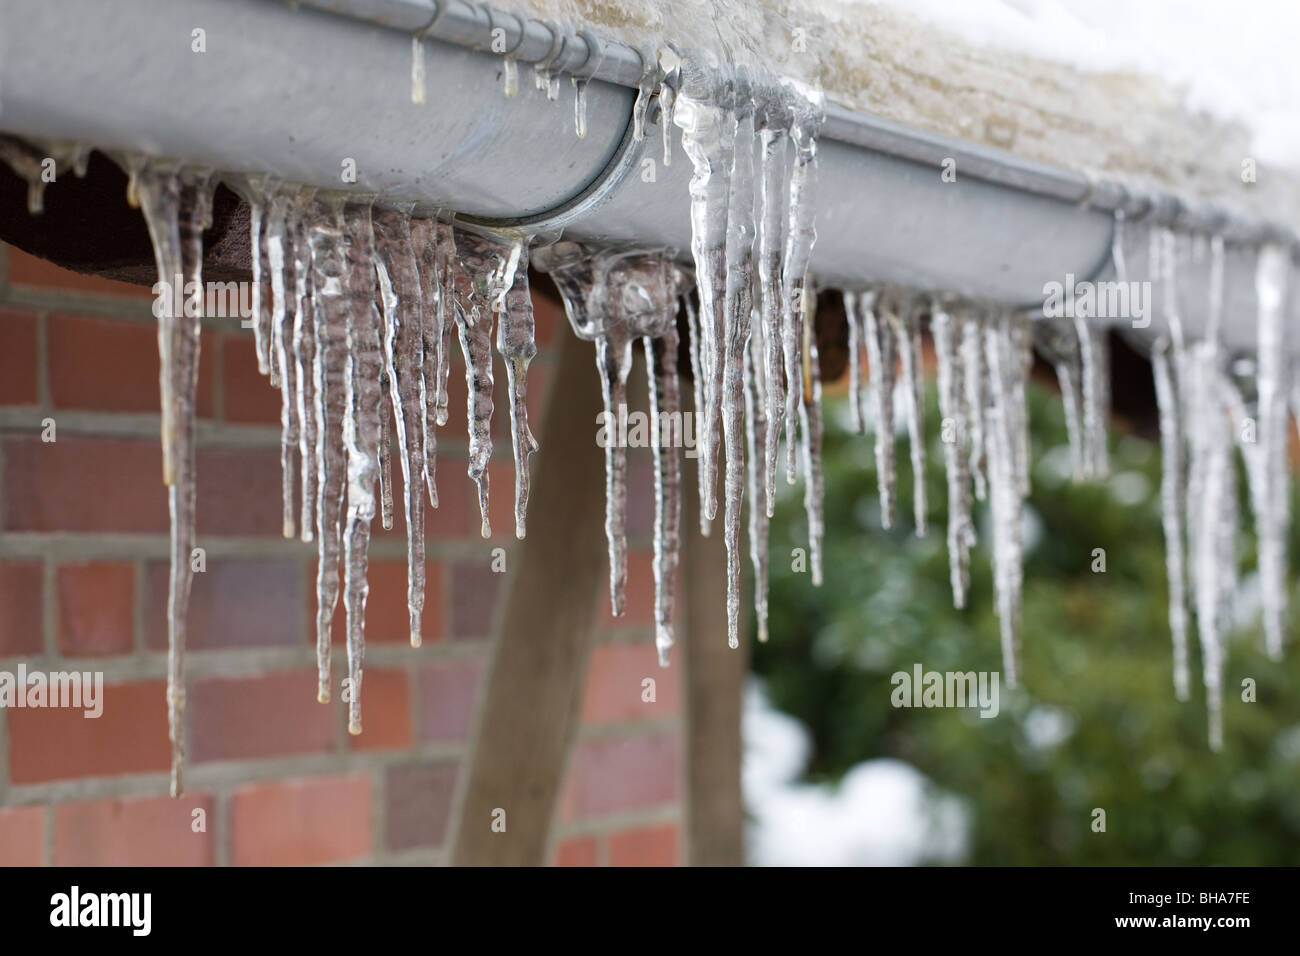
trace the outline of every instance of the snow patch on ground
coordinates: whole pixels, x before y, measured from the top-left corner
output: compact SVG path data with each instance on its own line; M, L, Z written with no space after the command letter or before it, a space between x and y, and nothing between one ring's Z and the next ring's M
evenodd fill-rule
M940 792L923 774L907 763L894 759L871 759L852 768L838 786L796 783L806 767L811 748L807 730L797 720L772 708L758 681L752 681L746 691L743 719L744 739L743 790L751 821L747 839L751 864L771 866L877 865L894 866L963 862L968 852L970 822L968 809L959 798Z

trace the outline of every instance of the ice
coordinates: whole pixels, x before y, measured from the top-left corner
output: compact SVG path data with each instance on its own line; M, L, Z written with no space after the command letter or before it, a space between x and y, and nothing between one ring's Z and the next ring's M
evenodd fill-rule
M281 191L271 199L268 215L267 244L272 293L271 326L271 384L281 390L281 444L283 537L295 538L295 457L299 444L297 402L296 364L289 360L292 353L292 333L296 315L294 261L291 232L288 220L291 199Z
M692 246L699 300L699 325L701 333L700 364L703 376L704 422L700 430L699 467L704 492L702 514L711 522L716 516L715 492L723 383L725 368L723 350L725 338L728 212L729 183L736 130L735 114L722 103L726 91L709 87L699 92L684 80L675 102L673 121L682 130L682 144L694 171L690 181ZM707 78L696 81L701 85L713 83Z
M848 333L849 365L849 400L852 429L859 434L865 434L866 420L862 382L863 378L861 364L862 352L865 347L863 321L859 311L859 293L845 290L843 297Z
M764 450L764 483L766 513L769 518L773 515L775 502L775 478L781 427L785 404L782 325L784 314L781 281L787 206L786 159L788 133L775 105L769 104L764 113L760 136L760 169L761 179L758 248L759 299L764 353L761 357L765 381L765 419L767 423Z
M423 37L418 34L412 37L412 54L411 77L412 86L411 103L423 106L426 102L426 84L425 53Z
M862 312L869 364L871 395L875 421L875 443L882 525L887 529L893 526L896 481L894 432L894 389L897 360L895 352L895 338L890 329L887 317L877 315L877 305L884 305L884 299L896 299L896 294L891 291L876 297L875 301L865 305Z
M391 456L392 451L391 442L392 415L391 408L386 400L380 406L378 482L379 488L379 508L383 530L392 530L394 525ZM386 371L380 378L380 390L385 396L391 391L392 386Z
M808 295L809 306L803 324L802 363L802 380L804 385L799 404L800 422L800 448L805 479L804 505L809 528L809 551L812 586L819 587L823 584L824 491L822 457L823 427L821 397L822 390L819 363L819 357L813 323L815 318L815 296Z
M688 345L692 378L693 400L693 412L695 416L697 433L704 416L704 399L703 362L701 354L703 347L697 311L692 298L688 295L682 300L687 315L689 340ZM708 491L704 475L704 466L702 456L696 455L698 495L700 500L699 517L701 534L706 537L710 534L711 523L706 514L704 504Z
M347 239L343 279L350 321L343 439L347 452L347 511L344 535L345 608L347 615L347 648L350 696L348 700L348 731L354 735L361 733L361 696L365 645L364 632L365 607L369 591L367 572L371 525L376 509L375 489L380 440L381 412L385 398L381 390L384 361L381 339L382 321L376 302L376 274L374 266L374 240L370 205L358 203L347 206L344 215Z
M660 339L643 338L649 388L651 420L654 424L655 513L654 552L656 643L660 666L668 666L670 649L675 642L674 628L676 584L680 550L681 502L681 474L680 453L677 447L656 423L680 419L681 409L679 382L677 372L678 336L675 321L667 322Z
M172 296L159 317L159 332L165 473L171 522L168 609L168 719L171 748L171 795L182 794L185 753L185 699L184 656L187 637L186 623L192 580L191 555L195 540L196 471L195 466L195 410L201 337L202 291L194 297L187 296L180 314L176 314ZM146 166L137 176L136 191L152 239L160 282L170 287L178 281L186 288L202 289L203 230L211 225L213 187L209 174L182 176L164 166Z
M305 194L295 201L292 217L295 285L297 304L292 340L292 363L295 369L294 379L297 386L295 398L299 429L299 444L301 487L301 514L300 525L301 541L310 542L314 536L317 469L316 464L316 446L319 424L316 413L314 373L315 341L314 295L308 217L310 210L309 197Z
M954 607L964 608L969 583L970 563L969 552L973 540L972 507L967 439L969 428L961 357L959 345L964 323L961 317L950 314L943 303L935 302L931 310L931 330L936 354L940 413L943 419L942 435L948 495L948 520L947 539Z
M755 322L747 357L747 371L745 397L748 508L750 553L754 574L754 602L757 639L765 643L768 638L768 557L769 515L760 491L765 468L763 455L768 427L766 394L770 383L765 378L764 360L767 351L763 322Z
M494 380L491 349L494 302L499 292L489 288L490 278L499 265L499 257L493 240L462 230L456 230L454 240L457 259L453 268L453 284L455 296L455 321L462 352L465 359L468 396L467 417L469 436L469 476L477 485L482 537L488 539L491 535L488 509L490 482L488 466L493 446L491 432Z
M1038 351L1050 362L1056 374L1062 398L1074 480L1081 481L1088 474L1082 410L1086 401L1083 394L1083 374L1080 353L1080 339L1074 323L1069 320L1042 319L1033 323L1033 340Z
M327 702L331 699L331 658L332 620L338 597L343 505L348 463L343 442L343 423L349 407L348 362L352 302L348 286L347 237L341 201L319 208L309 229L315 298L316 349L313 364L315 407L319 430L316 450L317 488L316 506L318 561L316 585L317 610L316 623L318 674L318 701Z
M984 341L988 375L988 404L985 410L989 496L991 505L994 588L1000 627L1004 670L1008 686L1015 688L1019 679L1021 594L1023 579L1023 517L1024 487L1018 459L1020 440L1018 433L1023 415L1023 384L1027 369L1023 356L1021 338L1023 319L1008 313L1001 313L984 327Z
M410 642L413 647L421 646L425 584L424 481L425 454L424 449L425 412L423 303L421 278L418 269L409 209L377 211L374 216L376 269L383 295L384 312L383 347L393 425L404 486L403 507L408 543L408 605Z
M1256 275L1256 292L1258 304L1257 344L1257 384L1259 411L1257 441L1262 485L1260 508L1256 510L1256 527L1259 544L1259 568L1263 598L1263 615L1267 653L1272 660L1281 660L1283 653L1287 599L1287 543L1290 527L1288 449L1288 369L1285 356L1284 330L1288 277L1291 266L1290 249L1266 243L1259 251Z
M924 434L923 382L921 376L921 328L914 304L909 298L896 315L891 316L891 324L897 337L897 350L900 356L901 380L904 402L904 411L909 438L909 451L913 477L914 515L917 537L925 536L927 506L925 482L926 452Z
M443 286L436 223L429 219L414 219L411 223L411 236L419 276L421 313L419 322L421 332L419 382L420 424L424 456L419 475L427 489L430 507L438 508L436 481L436 457L438 414L438 372L443 343Z
M1185 387L1179 378L1185 365L1182 330L1175 297L1176 268L1174 235L1170 230L1152 230L1150 248L1152 270L1161 288L1163 314L1168 331L1152 347L1152 363L1160 426L1162 461L1161 507L1166 549L1166 566L1169 594L1169 618L1173 650L1173 675L1176 697L1183 701L1190 697L1190 677L1187 646L1186 549L1185 515L1187 499L1187 483L1183 444L1185 431Z
M550 274L563 299L569 323L578 338L595 342L602 391L606 474L606 530L609 558L611 608L615 617L624 614L627 565L625 519L627 492L627 451L617 432L618 411L626 405L634 342L638 338L676 338L669 331L675 319L677 302L687 290L687 277L663 250L625 249L594 249L571 242L560 242L538 250L533 258L538 268ZM663 527L656 523L657 640L662 660L670 634L661 628L672 619L672 598L663 588L671 585L668 566L675 564L676 536L670 532L669 513L665 508ZM661 494L671 490L667 461L658 461L656 486ZM655 423L656 441L663 439L660 421ZM665 385L663 412L671 395ZM656 402L660 401L659 386L655 386Z
M745 365L749 344L753 304L753 247L755 235L753 181L754 150L756 143L753 102L742 102L736 124L732 169L729 176L728 225L726 252L724 337L722 343L723 385L720 398L726 455L724 489L725 504L724 533L728 567L727 611L728 615L728 642L731 647L739 647L739 616L741 581L740 529L745 479L744 445Z
M959 345L962 370L961 378L965 392L965 405L968 415L969 470L972 476L975 499L985 501L987 493L987 459L984 437L984 411L987 401L988 382L985 376L986 368L983 349L983 319L981 307L973 306L967 309L961 325Z
M527 405L527 369L536 352L534 315L528 277L528 247L526 238L516 238L504 252L502 283L505 289L499 300L499 311L497 323L497 348L506 365L516 483L515 508L516 538L523 539L526 533L526 518L530 489L529 459L539 446L529 427Z

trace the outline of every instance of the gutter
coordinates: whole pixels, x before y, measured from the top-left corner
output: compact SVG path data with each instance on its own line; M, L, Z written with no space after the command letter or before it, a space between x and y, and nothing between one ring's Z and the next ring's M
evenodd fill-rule
M297 10L278 0L64 0L0 0L0 130L27 138L88 142L100 148L170 156L232 173L262 173L310 185L381 195L480 223L578 239L689 248L689 165L674 132L674 162L663 166L658 110L651 110L645 141L630 136L631 111L645 67L633 48L459 0L304 0ZM1194 232L1223 231L1229 243L1225 285L1228 347L1254 347L1254 243L1279 242L1300 256L1300 239L1286 226L1240 220L1220 209L1192 209L1170 194L1139 193L1018 157L828 104L819 144L819 202L812 268L823 284L852 286L880 280L1039 310L1045 281L1109 278L1115 212L1124 211L1132 239L1125 248L1131 278L1148 276L1146 234L1152 224ZM535 89L525 65L549 59L554 68L588 78L585 139L575 136L572 86L563 82L558 104ZM522 69L517 96L502 93L503 58L489 51L495 29ZM427 103L411 103L412 35L424 36ZM1193 336L1207 319L1204 296L1180 302L1184 329ZM946 159L956 160L957 182L943 182L938 172ZM347 158L356 163L357 183L343 183L339 171ZM206 53L191 51L191 30L206 30ZM640 174L647 159L655 164L653 183Z

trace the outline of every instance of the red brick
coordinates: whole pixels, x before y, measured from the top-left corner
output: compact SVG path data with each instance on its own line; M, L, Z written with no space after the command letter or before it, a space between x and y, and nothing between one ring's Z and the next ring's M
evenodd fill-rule
M42 866L45 862L45 822L46 812L43 806L0 809L0 866Z
M367 858L373 853L372 826L372 791L369 777L357 775L281 781L249 787L236 793L230 803L231 837L231 863L236 866L300 866L353 862Z
M457 766L454 762L391 768L386 774L386 821L385 846L394 851L440 846L445 840L457 775Z
M677 865L679 857L679 833L675 823L624 831L612 835L609 839L609 866L665 867Z
M251 335L222 335L222 378L224 413L226 422L280 425L281 397L279 390L271 387L268 377L261 374L258 368L254 339Z
M681 667L660 668L658 664L657 652L651 641L634 644L599 644L593 651L588 669L583 708L583 723L596 724L656 718L680 713ZM643 701L643 681L647 678L655 680L655 701Z
M624 614L619 617L613 616L607 586L600 596L600 623L602 627L613 628L652 627L654 623L654 590L653 559L651 554L640 551L629 551L628 558Z
M278 444L274 447L243 448L235 447L211 447L199 449L197 453L197 520L199 536L281 536L283 528L281 469Z
M54 866L207 866L213 864L214 801L210 795L186 793L182 798L159 797L140 799L114 799L65 803L55 809L54 840ZM204 832L195 832L195 810L203 810Z
M406 561L370 560L366 579L369 585L365 616L365 632L367 643L410 645L410 622L407 598L408 570ZM424 642L436 642L442 639L442 600L441 565L435 562L426 562L425 603L421 629ZM346 642L346 612L343 602L341 584L339 600L332 623L332 639L337 646Z
M679 791L679 742L673 733L661 734L628 738L589 739L580 744L571 769L571 780L563 801L565 818L585 817L619 811L667 805L676 801Z
M51 397L55 408L157 413L160 407L158 339L156 323L62 314L52 314L48 320L48 330ZM199 417L211 418L213 412L212 393L214 336L204 332L201 338L196 407Z
M553 343L557 334L567 332L569 328L563 305L557 292L553 292L548 282L545 290L536 289L532 296L535 326L535 341L540 349ZM538 274L532 273L530 279Z
M412 739L411 692L409 676L402 670L380 670L367 668L363 673L362 690L362 734L349 737L351 749L357 751L395 750L409 748Z
M84 717L82 708L8 709L10 779L13 784L41 783L54 780L166 771L170 764L165 688L163 680L104 685L103 713L97 720Z
M0 565L0 625L0 658L41 654L43 647L43 572L40 562L2 561Z
M262 676L220 677L196 681L190 691L191 755L193 762L253 759L295 754L324 753L333 750L336 739L336 722L332 706L318 704L316 673L312 671L291 671Z
M35 287L62 292L86 293L143 300L152 300L153 294L150 287L85 275L66 269L31 255L13 246L8 246L9 280L13 285ZM142 305L141 314L148 314L146 306Z
M169 528L166 492L162 482L161 457L158 441L85 438L64 435L48 444L35 437L10 438L4 442L5 527L9 530L159 533Z
M593 867L597 865L597 840L593 837L580 837L563 841L557 847L555 852L554 865L561 867Z
M134 641L134 570L131 564L100 562L60 566L57 571L56 586L58 645L61 653L69 657L111 655L130 651Z
M490 549L485 549L479 562L459 562L451 567L448 601L448 633L453 640L472 640L490 637L494 621L494 613L504 574L494 572L491 567Z
M252 561L208 559L205 572L194 573L188 618L187 647L191 649L220 649L246 647L300 646L306 639L304 600L304 567L300 563L285 561ZM165 561L148 565L146 581L146 643L151 649L166 649L168 642L166 616L170 567Z
M420 673L421 702L420 709L420 739L425 742L448 742L464 740L468 735L485 668L484 662L479 659L450 659L424 666Z
M474 516L471 524L469 511L474 488L467 478L463 456L444 453L438 464L436 474L439 505L436 509L427 507L427 494L425 517L426 540L435 541L465 538L471 531L477 537L479 527L477 498L473 497Z
M39 403L39 368L37 326L37 317L33 314L7 309L0 309L0 405L34 405Z

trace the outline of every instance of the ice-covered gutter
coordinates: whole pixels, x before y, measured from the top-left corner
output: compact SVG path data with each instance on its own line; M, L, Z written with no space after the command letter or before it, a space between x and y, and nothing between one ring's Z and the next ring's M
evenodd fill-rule
M646 71L641 52L586 31L562 30L460 0L304 0L297 10L278 0L129 0L108 7L93 0L1 0L0 7L0 130L27 136L92 142L100 146L177 157L225 170L269 173L292 181L408 200L488 221L565 228L567 236L689 247L688 164L675 142L676 163L663 164L655 109L644 142L629 136L636 86ZM1297 237L1284 226L1236 220L1226 211L1186 208L1172 195L1132 195L1126 188L828 104L819 144L820 187L813 271L828 283L860 282L864 276L1018 305L1041 303L1045 280L1096 277L1109 267L1114 210L1124 209L1130 222L1160 221L1191 230L1220 229L1244 241L1271 236L1297 249ZM574 89L566 82L559 102L550 102L527 81L512 98L501 94L507 58L520 66L544 61L563 74L591 78L585 94L585 138L575 136ZM1254 314L1253 274L1228 258L1226 313ZM424 36L427 102L411 103L412 36ZM1250 346L1254 333L1229 322L1225 329L1228 346ZM1182 321L1193 332L1207 320L1199 301L1189 301ZM1130 275L1147 275L1143 248L1129 254ZM349 160L356 166L356 183L344 183L339 174ZM205 53L192 50L194 30L204 30ZM957 171L955 183L940 177L945 164Z

